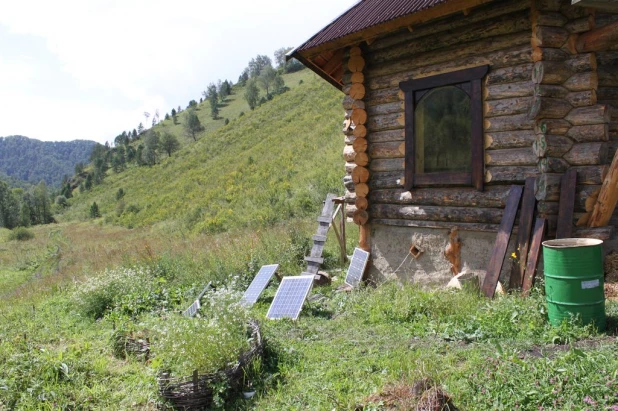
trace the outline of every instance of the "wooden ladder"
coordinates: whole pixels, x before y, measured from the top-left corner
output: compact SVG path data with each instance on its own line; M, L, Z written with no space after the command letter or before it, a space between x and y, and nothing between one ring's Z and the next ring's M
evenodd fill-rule
M321 214L317 219L318 223L317 233L312 237L313 241L313 245L309 256L304 257L307 264L306 274L317 274L321 264L323 263L322 252L327 238L327 234L333 219L333 212L334 204L333 200L337 196L329 193L326 198Z

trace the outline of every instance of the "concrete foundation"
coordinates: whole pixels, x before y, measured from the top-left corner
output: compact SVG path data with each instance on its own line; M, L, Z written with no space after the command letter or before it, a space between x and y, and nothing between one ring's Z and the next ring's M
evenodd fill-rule
M411 282L432 287L446 285L453 276L450 263L444 255L449 237L449 229L437 229L391 226L372 224L371 229L371 260L368 271L368 278L377 283L389 280L397 280L401 282ZM459 235L462 244L461 251L462 271L477 273L482 281L484 278L496 238L496 233L472 232L460 230ZM509 259L514 250L517 236L512 236L501 274L500 280L503 284L508 281L510 269ZM413 243L424 252L415 260L408 251Z

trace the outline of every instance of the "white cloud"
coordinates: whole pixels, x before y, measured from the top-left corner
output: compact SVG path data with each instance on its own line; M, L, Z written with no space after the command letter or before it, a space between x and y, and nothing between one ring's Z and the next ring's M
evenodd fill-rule
M0 135L15 133L27 135L32 129L42 139L63 139L67 135L96 139L100 141L109 140L124 129L134 128L143 118L142 112L159 110L161 115L180 104L184 107L190 99L197 98L208 83L225 78L235 80L250 58L258 54L271 54L281 46L296 46L352 4L355 0L299 0L231 1L225 2L205 0L197 1L129 0L62 0L51 2L43 0L11 2L1 6L0 23L16 35L33 36L42 40L55 59L47 62L73 79L70 99L61 93L52 98L27 91L26 85L39 70L52 69L40 61L33 62L28 60L0 62L0 74L8 73L12 87L0 78L1 109L15 118L21 117L15 107L34 101L46 108L39 116L50 122L43 128L30 123L21 130L9 132L6 125L0 125ZM68 112L73 112L71 125L57 120ZM115 102L100 97L103 92L117 97ZM6 101L7 90L13 92L10 103ZM22 92L15 94L17 84Z

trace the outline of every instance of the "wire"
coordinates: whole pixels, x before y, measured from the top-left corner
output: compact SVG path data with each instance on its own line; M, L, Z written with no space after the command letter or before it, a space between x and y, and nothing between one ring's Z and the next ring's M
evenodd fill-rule
M402 262L399 266L393 273L393 274L397 272L403 265L407 260L408 258L411 254L408 252L406 255L406 256Z

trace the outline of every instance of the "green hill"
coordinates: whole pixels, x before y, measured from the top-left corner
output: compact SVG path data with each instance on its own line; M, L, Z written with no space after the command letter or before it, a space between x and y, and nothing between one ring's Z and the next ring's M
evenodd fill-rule
M131 227L138 227L165 223L165 226L200 233L217 232L243 226L259 226L313 213L319 208L327 192L342 193L341 135L338 119L341 115L341 94L306 70L285 77L292 90L275 97L251 112L242 96L244 89L236 87L226 106L221 109L220 120L212 121L208 103L199 104L197 113L206 130L196 142L182 135L184 112L179 117L180 124L173 125L171 119L156 126L155 130L172 132L185 142L182 149L152 167L131 167L117 174L110 170L102 184L81 194L75 193L70 207L61 218L66 221L87 218L90 205L96 201L106 222ZM126 194L119 202L115 196L120 188ZM227 126L223 119L233 117ZM244 109L245 115L238 116Z
M48 186L59 186L64 175L69 176L73 174L75 165L80 162L87 163L95 141L79 140L67 142L46 142L21 136L0 137L0 175L5 174L10 177L33 184L38 184L42 179Z

